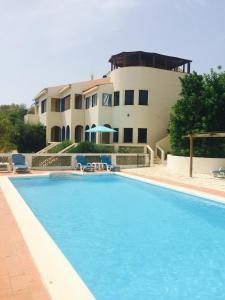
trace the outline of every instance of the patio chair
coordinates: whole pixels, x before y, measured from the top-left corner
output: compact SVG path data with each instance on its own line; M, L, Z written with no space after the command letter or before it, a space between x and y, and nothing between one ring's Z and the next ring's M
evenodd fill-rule
M16 154L12 154L11 158L12 160L12 165L13 171L14 173L19 172L17 173L22 172L29 172L30 170L28 163L25 160L25 159L24 155L18 153Z
M86 157L82 155L77 155L76 157L76 161L75 168L78 170L86 171L90 171L90 172L94 171L94 169L91 163L89 163L86 161Z
M114 171L120 171L120 167L117 165L112 164L110 157L106 155L102 155L101 157L100 155L100 158L103 164L105 169L107 170Z
M215 170L212 171L213 176L217 178L225 178L225 167L220 167L219 169Z

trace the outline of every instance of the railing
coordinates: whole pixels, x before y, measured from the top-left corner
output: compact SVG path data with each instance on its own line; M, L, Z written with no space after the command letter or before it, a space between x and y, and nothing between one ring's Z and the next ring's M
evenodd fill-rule
M8 153L0 153L0 163L9 163L10 161L10 154Z
M37 152L37 154L45 153L49 152L47 151L51 149L54 147L58 144L60 143L58 142L51 142L49 145Z
M93 153L81 154L77 153L73 154L67 153L60 154L50 153L43 153L41 154L34 153L30 154L24 154L25 158L31 169L47 170L66 169L74 169L76 162L76 155L84 155L88 162L100 162L100 156L103 154L98 153ZM105 155L109 156L113 164L118 165L122 168L129 168L146 167L150 167L150 158L149 154L139 153L133 154L135 153L109 153ZM0 154L0 162L10 162L10 154Z
M159 157L161 161L162 165L164 163L166 156L166 154L164 150L158 145L156 145L156 149L157 157Z
M157 157L159 157L161 161L161 163L164 163L165 162L167 153L170 151L170 147L169 136L167 136L165 137L156 143L156 148L155 146L156 152Z
M147 148L147 152L149 153L150 166L153 166L154 164L154 152L152 148L148 145L145 147Z

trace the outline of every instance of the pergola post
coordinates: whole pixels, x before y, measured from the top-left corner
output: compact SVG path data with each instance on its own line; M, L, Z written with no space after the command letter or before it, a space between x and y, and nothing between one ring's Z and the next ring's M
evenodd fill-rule
M190 147L190 159L189 172L189 176L192 177L193 169L193 138L192 134L189 135Z
M225 138L225 132L208 132L204 133L197 133L191 134L193 133L183 136L185 138L189 138L190 143L189 148L190 146L190 162L189 173L190 177L192 177L193 169L193 148L194 138Z

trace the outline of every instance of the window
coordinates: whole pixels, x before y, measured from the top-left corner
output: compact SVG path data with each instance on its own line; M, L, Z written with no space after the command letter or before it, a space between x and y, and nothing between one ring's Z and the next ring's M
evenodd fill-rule
M66 126L66 140L70 140L70 126Z
M148 105L148 90L139 90L139 105Z
M112 106L112 94L103 93L102 96L102 105L105 106Z
M60 111L63 112L66 110L70 109L70 95L69 95L65 97L60 100L60 104L61 102L60 107L61 105Z
M85 107L87 110L90 106L90 97L86 97L85 100Z
M133 105L134 103L134 90L125 90L125 105Z
M51 111L54 112L60 112L60 99L56 98L52 98L51 101Z
M63 126L62 129L61 136L62 136L61 140L64 141L65 139L65 126Z
M120 93L121 92L117 91L115 92L114 93L114 106L119 106L119 103Z
M97 106L97 94L93 94L95 95L92 95L92 107Z
M69 94L68 96L67 96L63 99L65 99L65 110L69 110L70 108L70 98L71 98Z
M115 128L113 129L117 131L113 133L113 141L114 143L118 143L119 137L119 128Z
M96 132L91 132L91 141L92 143L96 143ZM93 128L97 126L94 124L90 127Z
M83 126L79 125L78 124L75 128L75 143L80 143L83 139Z
M87 124L85 128L85 141L89 141L90 134L88 133L90 132L86 132L88 129L89 131L89 127Z
M132 143L133 141L133 128L124 128L124 143Z
M41 104L41 113L45 113L46 111L46 99L42 101Z
M138 143L147 143L147 128L138 128Z
M75 109L82 109L82 95L80 94L75 94Z
M65 110L65 98L62 98L60 101L60 107L61 105L60 110L62 112L66 111Z

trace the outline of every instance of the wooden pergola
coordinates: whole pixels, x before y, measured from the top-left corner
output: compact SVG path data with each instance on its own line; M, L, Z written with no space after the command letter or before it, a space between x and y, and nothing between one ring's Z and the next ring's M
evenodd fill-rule
M189 138L190 144L190 159L189 172L189 176L192 177L193 171L193 149L194 139L197 138L224 138L225 136L225 132L209 132L205 133L191 133L187 135L183 136L186 138Z

